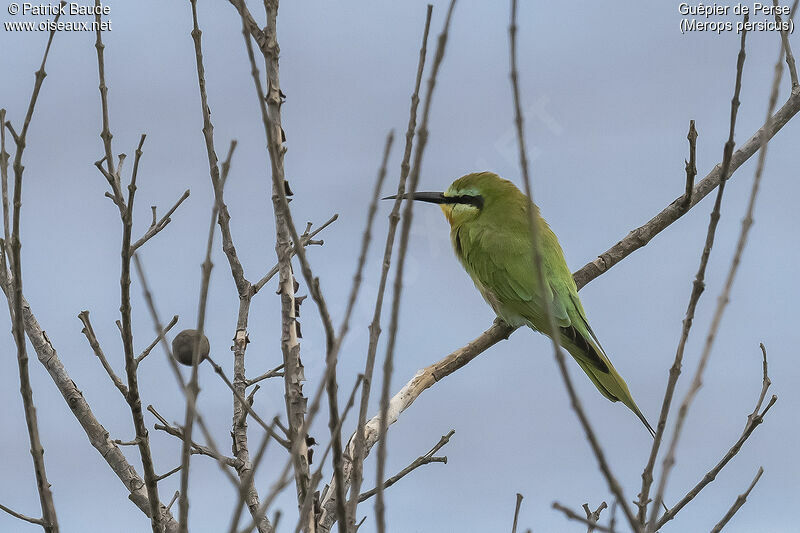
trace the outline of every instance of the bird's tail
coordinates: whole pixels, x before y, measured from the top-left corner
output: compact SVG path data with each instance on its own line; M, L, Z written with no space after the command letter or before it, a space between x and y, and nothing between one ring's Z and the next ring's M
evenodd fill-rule
M597 388L604 396L613 402L620 401L625 405L640 419L651 435L655 437L655 432L636 404L624 380L615 369L589 328L578 328L571 326L567 328L561 328L560 340L563 347L570 353Z

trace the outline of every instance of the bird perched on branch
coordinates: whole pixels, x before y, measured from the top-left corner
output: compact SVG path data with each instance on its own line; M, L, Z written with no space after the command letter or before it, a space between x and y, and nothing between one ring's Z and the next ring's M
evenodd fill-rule
M514 327L526 325L539 332L552 337L545 309L546 297L558 331L560 344L569 352L601 393L612 402L620 401L636 414L653 436L654 431L637 406L624 380L614 368L589 325L573 279L556 236L539 213L539 209L511 182L489 172L467 174L453 182L445 192L419 192L404 195L403 198L439 204L451 227L450 236L455 253L481 294L502 320ZM532 245L528 210L529 205L533 207L546 286L540 287L532 262Z

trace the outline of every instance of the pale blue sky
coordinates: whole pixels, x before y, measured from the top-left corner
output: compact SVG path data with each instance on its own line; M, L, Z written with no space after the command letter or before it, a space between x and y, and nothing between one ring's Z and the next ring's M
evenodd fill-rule
M627 2L608 7L594 2L541 2L519 6L519 69L536 198L575 271L682 194L689 118L697 120L699 177L719 163L726 134L739 37L734 33L680 35L678 3ZM583 531L549 508L554 499L577 509L587 500L593 508L610 495L567 399L546 337L521 330L424 394L390 430L389 472L398 471L453 428L457 432L443 451L449 463L426 466L388 490L388 524L396 532L509 531L517 491L525 495L520 522L534 531ZM796 413L800 405L797 312L797 149L799 127L795 118L770 144L764 181L748 246L702 387L688 420L666 502L680 498L738 437L761 387L759 341L767 346L776 405L735 460L665 531L709 531L763 464L765 474L727 532L785 532L796 526L795 503L800 496ZM324 233L325 246L308 252L334 315L342 316L374 177L387 130L403 138L426 2L283 2L279 18L284 127L287 137L286 172L295 193L294 220L322 222L336 211L341 219ZM113 438L132 439L130 413L82 337L77 313L89 308L99 337L115 369L123 369L117 330L120 227L116 207L103 196L107 183L92 165L102 154L94 33L59 33L55 38L27 149L22 221L25 294L71 376ZM139 174L135 234L147 229L150 204L165 210L188 187L193 193L167 228L141 252L163 316L181 315L180 328L193 326L211 195L201 124L188 2L114 2L110 3L112 30L104 35L114 151L132 154L141 133L148 133ZM648 418L655 423L713 202L710 197L646 246L580 291L590 322ZM508 5L464 1L457 5L436 91L420 189L439 190L471 170L492 170L520 185L508 74ZM258 279L276 260L263 131L236 12L227 2L199 2L209 99L220 156L232 137L240 141L226 191L235 241L249 279ZM434 206L419 205L414 221L392 391L416 373L488 328L493 316L450 250L447 223ZM42 366L32 358L31 372L49 476L63 532L148 531L149 523L87 439ZM0 318L0 451L0 502L28 515L39 515L8 318ZM573 363L576 387L629 500L636 496L651 441L629 410L604 400ZM731 179L684 369L693 373L740 227L754 171L754 157ZM16 126L21 123L47 34L0 32L0 103ZM736 141L743 144L763 120L779 43L778 34L753 32L748 41ZM380 209L362 295L341 357L339 387L344 398L363 364L389 204ZM210 459L193 458L191 531L214 532L227 528L234 492ZM207 327L216 360L229 363L237 300L225 257L216 249ZM272 283L253 301L247 374L256 375L280 362L278 301ZM156 351L140 369L142 396L172 421L183 417L183 403L161 352ZM212 372L202 369L200 405L224 450L229 448L231 396ZM303 305L303 359L312 391L323 367L324 341L311 301ZM180 445L173 438L151 430L157 472L178 465ZM283 411L282 384L273 380L258 393L255 407L267 418ZM151 342L152 327L134 281L136 350ZM262 494L285 461L274 449L256 478ZM393 151L385 191L394 191L402 151L399 141ZM293 529L293 494L278 501L285 512L281 531ZM447 3L435 2L430 50L441 27ZM34 529L0 513L0 532ZM368 517L362 532L375 532L371 502L360 508ZM160 485L165 501L178 485L176 476ZM365 489L374 484L374 458L369 459ZM43 20L9 16L4 6L0 20ZM323 441L328 429L321 423L313 430ZM688 387L687 377L678 385L678 402ZM125 451L141 473L137 452ZM790 85L785 77L780 99L785 100Z

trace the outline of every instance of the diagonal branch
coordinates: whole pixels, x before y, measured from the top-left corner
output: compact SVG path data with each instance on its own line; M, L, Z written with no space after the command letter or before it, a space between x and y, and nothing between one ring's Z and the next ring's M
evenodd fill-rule
M714 481L719 473L734 456L738 454L744 444L753 432L763 421L765 415L778 399L774 394L762 411L761 409L771 382L767 373L767 360L765 346L760 344L763 356L762 369L762 388L753 411L747 418L744 430L738 439L716 465L708 471L698 483L678 502L659 518L655 529L658 530L675 517L677 513L691 501L709 484Z
M153 215L153 221L144 235L131 245L132 252L134 252L141 246L165 228L171 221L171 216L177 209L190 195L190 191L188 188L171 208L157 221L155 220L156 208L152 205Z
M378 342L381 331L380 322L383 302L397 226L400 219L399 215L402 198L410 168L410 161L416 124L416 114L419 101L419 92L427 51L427 45L433 6L428 4L414 88L412 93L408 124L405 136L406 140L396 198L389 219L389 224L384 251L380 278L372 320L369 327L369 340L360 403L358 423L354 438L349 441L348 454L353 460L345 462L344 471L347 479L348 467L352 468L351 478L352 482L348 504L348 527L355 527L356 511L363 477L364 443L363 434L366 421ZM328 491L322 503L322 513L319 523L325 524L334 503L330 500L335 497L335 491Z
M84 326L81 332L85 335L93 351L100 361L113 383L121 393L123 397L127 400L128 396L128 389L122 382L108 362L94 332L92 325L89 318L89 311L84 309L78 316Z
M54 27L50 32L40 66L35 75L35 80L22 130L18 135L9 127L16 145L13 167L14 175L13 208L13 224L11 236L11 265L13 276L11 283L13 295L9 300L9 310L11 315L13 336L16 344L21 396L35 475L42 514L43 527L47 533L58 533L59 529L53 497L47 477L44 459L44 450L40 439L38 422L30 380L23 314L23 285L21 263L20 223L23 168L22 159L26 144L26 138L41 87L46 76L45 67L55 32L55 24L60 16L60 11L54 21Z
M37 355L39 361L48 373L87 436L88 440L130 493L128 497L142 512L149 515L150 510L145 483L113 440L109 437L109 433L97 419L81 391L62 363L55 348L34 315L29 303L22 297L23 319L26 333ZM163 504L160 507L167 533L177 533L177 522ZM0 287L8 298L11 290L11 275L0 272Z
M673 364L670 370L654 439L648 461L642 474L642 485L637 503L639 520L644 526L650 490L653 479L653 471L663 437L670 408L681 369L683 357L698 302L705 288L705 273L713 245L720 214L721 206L726 180L722 180L718 188L714 206L710 218L704 247L701 254L700 264L694 280L686 313L682 325L682 330ZM734 93L731 102L729 136L723 150L722 175L727 176L735 144L734 137L743 69L745 58L745 47L746 29L741 35L740 48L737 58ZM690 161L687 165L687 176L693 171L695 157L694 142L696 135L691 135L695 125L691 122L689 135L690 147ZM745 15L744 20L746 24L749 17ZM657 512L656 505L651 513Z
M377 529L379 533L385 533L385 509L383 493L388 424L389 394L393 369L393 359L397 336L404 269L412 219L414 201L408 200L404 208L403 217L393 291L393 297L387 347L383 370L383 379L380 404L381 414L379 424L379 433L382 437L379 446L376 474L377 492L375 506ZM423 108L421 121L417 136L418 142L415 149L412 169L409 177L408 196L411 197L417 189L421 170L422 160L428 137L428 121L438 72L444 56L455 0L451 0L442 30L438 37L437 46L427 86L427 92Z
M433 455L449 442L450 439L456 430L452 430L447 434L442 436L437 444L425 454L419 457L395 475L386 480L383 484L384 489L390 487L398 481L413 471L421 466L436 462L447 463L447 456L440 457ZM377 493L377 487L359 495L359 503L368 499Z
M614 475L585 412L569 375L564 354L560 346L559 337L549 298L544 297L544 312L553 346L554 355L574 410L581 423L587 439L592 449L610 490L618 501L633 530L639 532L639 525L628 503L621 486ZM510 47L510 73L515 113L515 121L520 157L520 165L529 202L527 207L529 223L533 266L539 287L546 287L539 233L538 215L536 211L528 166L516 66L516 23L517 1L511 0L511 20L509 29Z
M1 504L0 505L0 510L5 512L14 517L26 522L45 527L45 523L42 519L29 517L20 513L16 512L9 508Z
M685 395L677 416L676 424L662 468L662 472L655 501L651 512L650 525L655 527L655 519L658 508L663 499L666 484L673 465L677 446L688 410L702 384L702 377L712 349L716 335L729 300L730 294L753 221L753 214L765 163L769 139L765 134L761 140L760 152L746 211L733 257L707 334L702 353L689 390ZM769 125L777 99L779 86L783 71L782 64L784 50L782 47L775 68L775 72L766 115L767 126Z
M751 483L744 493L740 494L736 499L734 503L721 520L712 528L711 533L719 533L723 528L731 519L736 512L743 506L746 501L748 496L760 479L764 471L763 467L759 467L756 475Z

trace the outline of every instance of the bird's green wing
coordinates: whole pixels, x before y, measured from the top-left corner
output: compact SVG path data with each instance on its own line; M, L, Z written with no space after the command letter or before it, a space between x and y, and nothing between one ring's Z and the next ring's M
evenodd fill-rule
M639 410L624 380L614 368L589 325L572 276L567 266L558 240L547 224L543 222L541 236L542 265L544 270L545 288L540 288L532 267L530 238L527 232L500 232L478 225L456 228L451 236L457 255L479 289L498 315L511 325L527 324L537 331L548 334L549 329L543 305L547 297L558 330L560 343L573 357L601 393L611 401L621 401L636 414L652 434L652 428Z
M499 232L478 225L458 228L452 234L453 244L458 257L483 295L501 318L514 325L528 324L541 331L545 323L542 304L544 295L550 300L552 311L558 326L569 326L570 322L566 307L555 296L548 284L543 292L539 287L531 267L531 256L530 241L526 235L520 235L509 232Z

